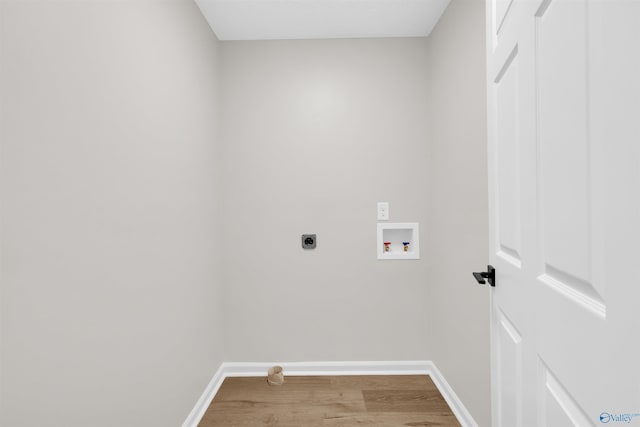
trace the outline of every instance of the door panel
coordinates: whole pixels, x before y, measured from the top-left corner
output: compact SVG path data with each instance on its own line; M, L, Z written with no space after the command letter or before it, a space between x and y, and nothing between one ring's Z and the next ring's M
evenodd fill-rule
M589 149L587 112L586 33L586 17L584 1L553 1L536 17L537 49L538 135L540 155L539 170L541 200L544 261L546 269L545 273L566 286L574 284L579 293L584 288L590 288L593 294L598 294L590 283L589 261L590 241L590 210Z
M500 390L500 395L504 397L499 403L499 425L512 426L516 427L522 425L522 337L515 327L502 312L496 312L496 324L499 325L499 336L497 344L499 348L498 354L499 360L497 364L498 368L498 382L497 386Z
M552 427L582 426L586 427L594 425L593 421L581 410L569 393L564 387L547 368L544 362L540 361L541 371L541 375L540 394L539 398L540 404L540 417L541 425Z
M515 47L507 58L495 80L495 85L497 109L497 167L499 176L496 196L498 200L498 215L500 219L498 226L498 235L499 246L498 255L518 268L521 264L520 255L520 183L519 179L518 120L518 63L517 50Z
M495 8L496 28L494 34L498 35L502 26L505 20L509 9L513 1L514 0L493 0L495 4Z

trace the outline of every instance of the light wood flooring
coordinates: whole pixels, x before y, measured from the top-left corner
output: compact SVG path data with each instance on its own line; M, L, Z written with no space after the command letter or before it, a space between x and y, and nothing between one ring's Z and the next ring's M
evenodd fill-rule
M428 375L408 376L287 376L285 371L285 383L280 386L269 386L265 377L246 377L226 378L198 427L243 426L330 427L363 426L393 427L398 426L460 426L444 399Z

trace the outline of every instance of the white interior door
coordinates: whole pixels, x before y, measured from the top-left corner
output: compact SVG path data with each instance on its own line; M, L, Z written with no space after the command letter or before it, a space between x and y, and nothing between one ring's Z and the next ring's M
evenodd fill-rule
M490 261L496 269L496 287L492 289L492 418L495 426L559 426L640 425L640 0L487 0L488 108L490 196Z

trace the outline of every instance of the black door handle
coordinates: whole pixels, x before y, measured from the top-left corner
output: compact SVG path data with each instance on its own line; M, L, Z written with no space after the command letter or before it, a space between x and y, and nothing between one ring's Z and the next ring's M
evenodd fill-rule
M489 264L487 267L487 272L473 272L472 274L479 284L486 284L487 280L489 282L490 286L494 287L496 286L495 277L495 268Z

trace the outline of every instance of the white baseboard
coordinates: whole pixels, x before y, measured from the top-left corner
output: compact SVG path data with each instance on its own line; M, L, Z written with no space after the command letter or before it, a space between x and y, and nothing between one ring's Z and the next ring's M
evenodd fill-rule
M478 427L478 425L464 405L434 363L429 361L431 369L429 373L430 376L436 386L462 426L463 427Z
M208 384L203 393L187 417L182 426L183 427L197 427L197 426L208 408L223 382L226 377L225 370L225 363L223 363L216 372L211 380Z
M283 367L285 376L326 376L349 375L429 375L460 423L464 427L477 427L477 424L441 373L431 361L393 361L391 362L302 362L280 363L223 363L214 376L184 423L182 427L197 427L206 410L226 377L259 376L265 376L269 367L279 365Z

